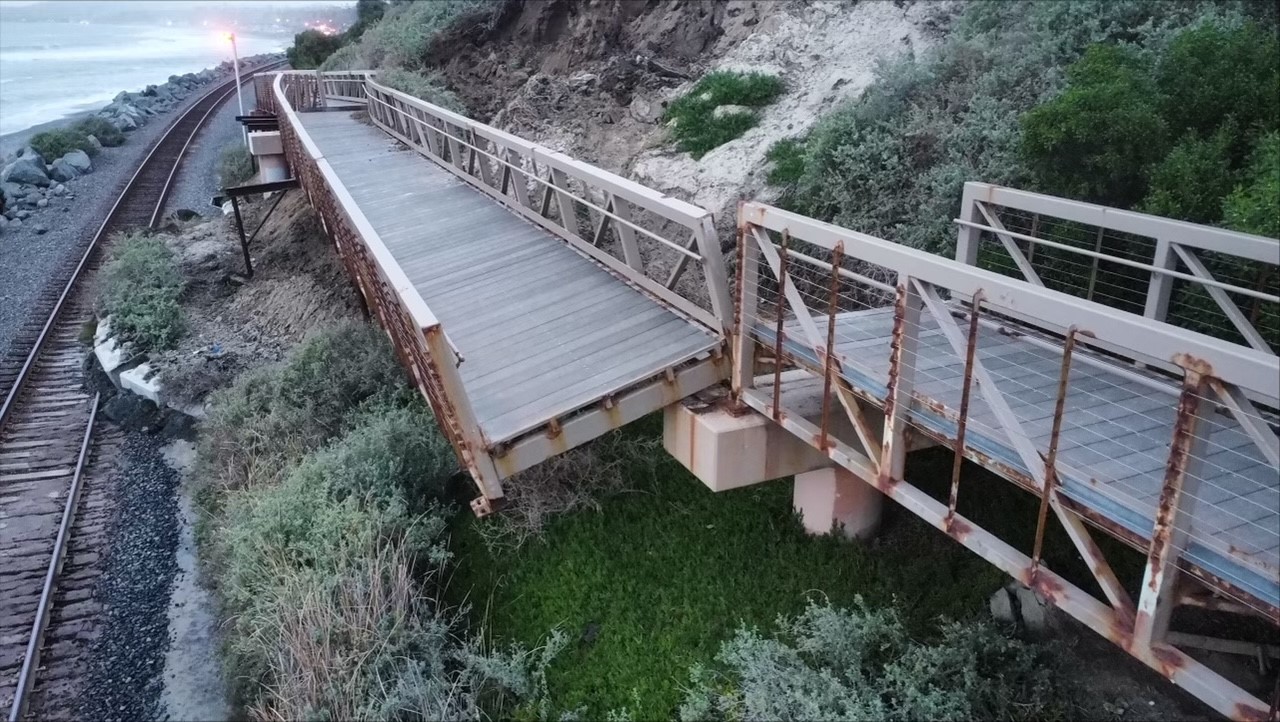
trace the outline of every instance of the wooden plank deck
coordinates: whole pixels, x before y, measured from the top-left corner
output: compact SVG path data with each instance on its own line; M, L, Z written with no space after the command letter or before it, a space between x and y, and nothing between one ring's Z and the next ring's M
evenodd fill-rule
M1145 538L1150 538L1172 437L1179 387L1159 380L1157 389L1111 367L1085 363L1079 359L1089 352L1079 349L1071 371L1058 457L1064 493ZM1224 411L1209 415L1210 428L1186 557L1275 605L1280 603L1280 472L1270 466L1232 416ZM978 354L1027 435L1042 454L1049 446L1062 353L1033 344L1023 336L982 326L979 333ZM912 414L918 422L951 439L955 434L954 417L960 406L964 360L956 355L929 314L922 315L916 367L916 393L947 408L950 419L917 403ZM891 308L846 313L837 318L836 347L845 368L844 378L884 402L893 320ZM972 391L967 443L1015 469L1026 469L975 383ZM787 323L784 332L784 349L818 368L823 367L796 322ZM773 345L774 329L762 324L755 329L763 344Z
M342 112L299 113L301 123L464 358L459 371L484 435L491 444L507 441L627 387L661 374L663 370L707 353L721 341L712 331L671 311L544 230L524 220L431 161L401 147L385 133Z

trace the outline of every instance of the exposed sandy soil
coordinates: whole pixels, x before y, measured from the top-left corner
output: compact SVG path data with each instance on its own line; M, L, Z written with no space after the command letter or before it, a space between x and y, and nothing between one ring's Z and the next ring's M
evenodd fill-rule
M243 263L233 220L223 217L187 227L165 238L176 252L189 285L182 300L189 330L175 349L151 355L151 363L158 371L171 401L184 407L198 406L210 391L229 384L241 371L280 360L311 329L359 314L358 298L302 192L293 190L280 203L250 248L256 275L245 281ZM250 234L273 200L255 201L245 217L246 232Z
M508 3L497 15L478 14L436 42L433 59L466 103L474 117L710 209L728 237L737 199L770 195L762 179L767 149L777 140L803 134L826 111L861 92L872 81L877 62L899 54L917 52L928 46L938 13L945 12L952 3L765 0L638 2L626 0L549 1L532 3ZM661 119L667 105L707 72L722 69L766 72L782 78L788 91L764 111L760 125L698 160L673 148Z

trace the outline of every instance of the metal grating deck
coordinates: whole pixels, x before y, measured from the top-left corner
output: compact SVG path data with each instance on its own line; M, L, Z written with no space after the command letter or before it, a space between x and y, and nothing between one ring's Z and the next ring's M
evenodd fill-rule
M464 358L459 371L486 440L497 445L684 362L705 355L722 340L709 329L670 310L544 230L524 220L431 161L402 147L384 132L343 112L299 113L304 128Z

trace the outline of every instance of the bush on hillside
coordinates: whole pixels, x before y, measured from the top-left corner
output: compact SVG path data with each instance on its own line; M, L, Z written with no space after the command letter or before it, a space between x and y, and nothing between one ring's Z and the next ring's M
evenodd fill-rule
M73 128L63 128L40 132L32 136L29 141L29 145L33 148L50 164L72 150L81 150L90 155L96 155L98 150L89 140L86 134L80 130Z
M295 69L308 69L320 67L328 57L337 51L343 45L343 39L337 35L329 35L316 30L309 29L295 35L294 44L286 50L286 54L290 65Z
M252 156L242 142L235 141L223 147L220 154L218 166L218 175L220 187L225 188L241 185L253 177L256 172Z
M1225 199L1224 206L1225 223L1229 228L1272 238L1280 238L1280 132L1273 132L1261 139L1252 155L1248 166L1244 173L1244 183L1238 187Z
M184 315L178 301L185 284L173 253L160 238L139 234L117 239L112 257L104 270L100 296L101 307L111 318L112 329L143 350L170 348L180 337L185 327Z
M240 376L230 388L213 393L210 413L203 423L199 440L199 457L207 475L220 486L236 488L274 481L306 455L345 431L349 411L362 405L413 398L382 332L365 324L347 323L315 333L296 348L282 366L256 370Z
M1235 174L1231 166L1231 145L1235 139L1234 124L1227 124L1207 139L1200 139L1193 133L1182 140L1151 170L1150 193L1141 206L1144 212L1176 219L1209 224L1222 219L1223 199L1235 186Z
M1022 116L1024 154L1028 165L1051 194L1128 207L1145 197L1147 169L1165 156L1167 126L1160 114L1160 100L1149 69L1137 52L1115 45L1093 45L1068 72L1069 85L1065 91Z
M379 71L376 78L378 83L447 109L461 113L467 112L465 106L455 93L447 88L442 77L436 73L426 73L392 68Z
M431 2L405 3L388 8L381 20L366 29L357 41L350 45L351 49L323 66L323 70L354 69L379 69L398 68L414 70L424 68L432 39L451 22L463 14L490 5L482 0L435 0Z
M114 147L122 145L126 139L125 134L104 118L96 115L91 115L74 124L73 128L85 134L94 136L103 146Z
M1018 3L982 2L965 4L958 16L943 21L944 39L921 58L906 57L880 65L875 82L860 95L821 119L805 140L802 177L788 191L781 203L794 210L918 248L948 253L956 237L954 224L964 182L974 180L1018 187L1031 186L1033 179L1020 153L1022 131L1017 118L1060 91L1065 82L1065 68L1081 57L1088 45L1101 42L1165 43L1179 31L1209 17L1239 20L1242 11L1255 7L1245 3L1154 3L1137 0L1068 3L1042 0Z
M1212 136L1227 119L1234 121L1239 140L1232 149L1234 160L1242 160L1252 140L1261 134L1280 127L1280 41L1274 27L1266 30L1253 21L1234 26L1223 23L1207 22L1178 34L1161 55L1155 78L1162 95L1163 116L1176 134L1188 129L1204 137Z
M912 639L894 609L873 610L859 599L853 608L842 609L812 602L796 619L778 618L779 633L771 638L745 627L721 646L715 670L694 668L691 686L679 711L683 720L802 719L907 721L925 719L1045 720L1066 718L1070 703L1051 654L1042 648L1007 637L987 623L943 623L939 640L929 644Z
M664 115L664 121L673 125L672 134L680 150L688 152L697 160L714 148L739 137L759 122L759 114L756 109L772 103L784 90L783 82L775 76L754 72L716 71L705 76L685 95L671 103ZM741 106L747 110L741 112L725 113L717 117L716 110L722 106Z

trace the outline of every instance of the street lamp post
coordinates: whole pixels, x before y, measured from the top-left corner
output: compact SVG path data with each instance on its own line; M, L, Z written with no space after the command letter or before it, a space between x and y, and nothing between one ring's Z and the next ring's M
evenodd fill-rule
M233 70L235 78L235 84L240 117L245 115L238 59L238 54L236 42L236 37L234 32L230 32L227 36L231 44L233 56ZM247 127L242 124L242 135L246 148L248 147L247 134Z

